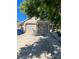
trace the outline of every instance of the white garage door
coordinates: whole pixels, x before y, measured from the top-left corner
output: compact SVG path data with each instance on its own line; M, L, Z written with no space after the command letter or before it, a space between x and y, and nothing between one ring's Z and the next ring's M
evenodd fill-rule
M36 31L36 25L26 25L26 33L31 35L32 34L33 35Z

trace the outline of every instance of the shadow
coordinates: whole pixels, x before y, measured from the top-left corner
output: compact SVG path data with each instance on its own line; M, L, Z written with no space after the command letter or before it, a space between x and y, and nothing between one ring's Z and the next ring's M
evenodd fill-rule
M51 54L51 57L47 57L47 59L61 59L61 39L60 41L61 38L56 35L58 34L54 33L49 33L49 36L45 38L40 38L38 42L36 42L33 44L29 46L22 47L21 50L20 49L18 56L17 54L17 59L27 59L31 58L32 59L34 55L35 56L38 57L39 59L41 54L46 52L47 54Z

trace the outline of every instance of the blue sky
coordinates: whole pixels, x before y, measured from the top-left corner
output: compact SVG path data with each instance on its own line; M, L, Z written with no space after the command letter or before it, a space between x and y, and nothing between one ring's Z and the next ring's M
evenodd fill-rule
M25 15L21 12L20 13L20 9L18 8L20 5L20 3L24 0L17 0L17 21L22 22L26 19L27 19L27 16Z

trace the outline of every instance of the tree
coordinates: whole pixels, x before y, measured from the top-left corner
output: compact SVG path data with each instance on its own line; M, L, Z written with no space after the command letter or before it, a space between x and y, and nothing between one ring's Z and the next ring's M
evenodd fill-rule
M22 12L26 15L28 15L29 18L36 16L37 18L40 17L42 21L43 20L49 20L50 23L53 24L56 29L62 28L61 27L61 0L24 0L21 4L20 8Z

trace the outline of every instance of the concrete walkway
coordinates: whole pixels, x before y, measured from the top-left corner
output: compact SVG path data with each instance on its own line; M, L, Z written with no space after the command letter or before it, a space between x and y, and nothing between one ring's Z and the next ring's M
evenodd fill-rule
M37 42L40 38L41 37L43 36L36 36L24 34L21 35L18 35L17 38L17 51L21 50L19 49L21 48L27 45L29 45L27 46L34 44L32 43Z

